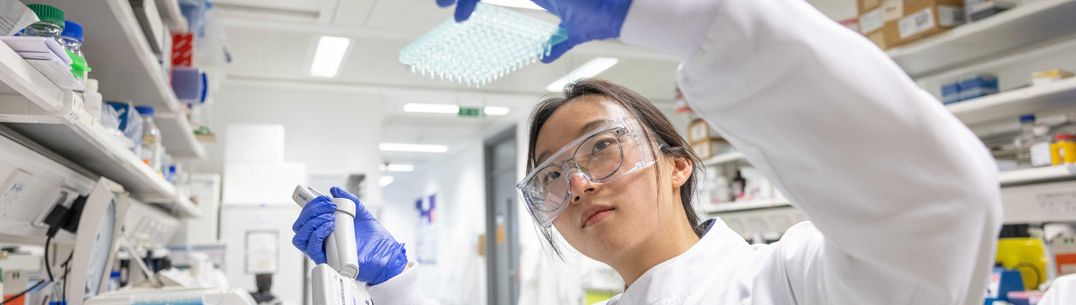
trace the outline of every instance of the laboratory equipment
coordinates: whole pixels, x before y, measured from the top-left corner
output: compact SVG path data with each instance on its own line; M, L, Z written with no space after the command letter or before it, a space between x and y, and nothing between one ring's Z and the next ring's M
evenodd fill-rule
M85 305L184 305L207 304L246 305L255 305L256 303L248 292L238 289L204 288L190 288L168 287L166 288L137 288L114 291L94 297L86 301Z
M26 5L39 17L40 21L33 23L23 30L23 36L44 37L49 37L54 39L58 42L62 44L61 37L64 27L64 11L56 7L45 4L34 3Z
M334 198L332 202L336 204L337 210L334 214L335 219L333 232L326 240L326 257L328 264L345 276L354 278L358 269L358 259L355 247L354 230L353 226L355 211L354 203L346 199ZM321 194L307 186L297 185L293 194L293 200L302 207ZM337 255L327 255L333 253Z
M353 220L356 209L355 203L348 199L335 197L333 201L336 205L334 231L326 240L326 257L328 264L319 264L310 272L312 292L314 305L344 305L372 303L364 283L356 282L355 277L358 272L358 260L354 234ZM297 185L291 198L299 205L304 206L311 200L321 195L315 190L303 185Z
M161 133L154 121L155 109L150 106L136 106L136 110L142 117L141 149L139 151L139 155L142 161L156 171L160 171L162 150Z
M399 56L400 62L411 67L412 72L435 78L444 79L476 87L487 84L529 64L536 62L551 51L553 46L567 39L567 33L554 25L507 9L479 2L470 20L460 23L450 19L445 21L401 50Z
M1018 291L1024 291L1024 284L1019 271L996 266L993 270L988 283L985 304L994 304L993 301L1007 301L1009 292Z

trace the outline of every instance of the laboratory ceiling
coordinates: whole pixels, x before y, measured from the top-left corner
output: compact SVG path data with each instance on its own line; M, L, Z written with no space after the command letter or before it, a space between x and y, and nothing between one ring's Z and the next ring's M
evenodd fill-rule
M480 88L472 88L414 74L397 60L399 50L422 34L451 17L451 10L437 7L434 0L214 0L234 62L225 68L227 79L253 82L292 83L352 87L385 92L384 142L439 142L456 143L481 136L492 126L503 125L504 118L475 119L411 114L402 112L402 105L409 102L509 106L514 111L527 112L530 104L547 93L545 87L587 61L599 56L616 57L620 63L598 76L635 89L656 103L669 104L673 102L677 61L672 57L613 41L591 43L581 46L553 64L533 64ZM309 71L318 40L323 35L347 37L352 40L336 77L329 78L313 77ZM851 0L814 0L817 6L831 16L855 15ZM427 156L393 153L383 155L387 161L421 163ZM540 11L516 9L524 13L556 23L556 18Z

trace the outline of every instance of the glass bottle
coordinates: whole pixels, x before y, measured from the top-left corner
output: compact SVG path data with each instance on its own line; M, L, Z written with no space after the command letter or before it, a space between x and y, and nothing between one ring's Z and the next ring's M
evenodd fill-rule
M24 29L22 36L47 37L54 38L57 42L63 45L61 37L64 27L64 11L51 5L36 3L26 5L38 16L40 21L33 23Z

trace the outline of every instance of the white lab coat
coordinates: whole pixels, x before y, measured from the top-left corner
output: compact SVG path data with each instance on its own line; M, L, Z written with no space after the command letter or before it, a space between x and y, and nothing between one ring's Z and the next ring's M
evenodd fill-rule
M718 220L700 242L684 253L650 269L609 304L828 304L832 305L881 304L979 305L982 301L1000 227L1000 192L995 163L982 143L933 97L915 85L885 54L860 35L833 22L802 0L634 0L620 34L623 42L652 48L681 57L678 84L694 110L748 157L813 223L799 223L788 230L779 242L769 245L750 245ZM399 287L388 292L375 286L370 289L378 304L424 304L418 289ZM417 270L409 270L382 285L417 286L413 281Z
M1038 303L1040 305L1065 305L1076 304L1076 274L1069 274L1071 275L1062 276L1055 279Z

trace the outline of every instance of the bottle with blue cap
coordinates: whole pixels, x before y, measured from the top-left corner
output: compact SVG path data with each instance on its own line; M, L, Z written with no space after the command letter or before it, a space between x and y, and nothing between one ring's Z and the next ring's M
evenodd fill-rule
M1049 145L1051 142L1049 135L1049 126L1036 122L1036 117L1033 113L1020 116L1020 133L1013 142L1017 149L1016 160L1018 165L1023 166L1045 166L1050 164Z
M155 109L150 106L137 106L136 110L143 118L143 122L141 147L139 154L142 161L158 172L160 168L162 149L161 134L159 129L155 124L154 119Z
M61 35L61 41L69 56L72 60L71 69L72 74L78 79L83 80L87 78L87 74L90 69L80 48L84 42L84 29L82 25L68 20L64 22L63 31Z

